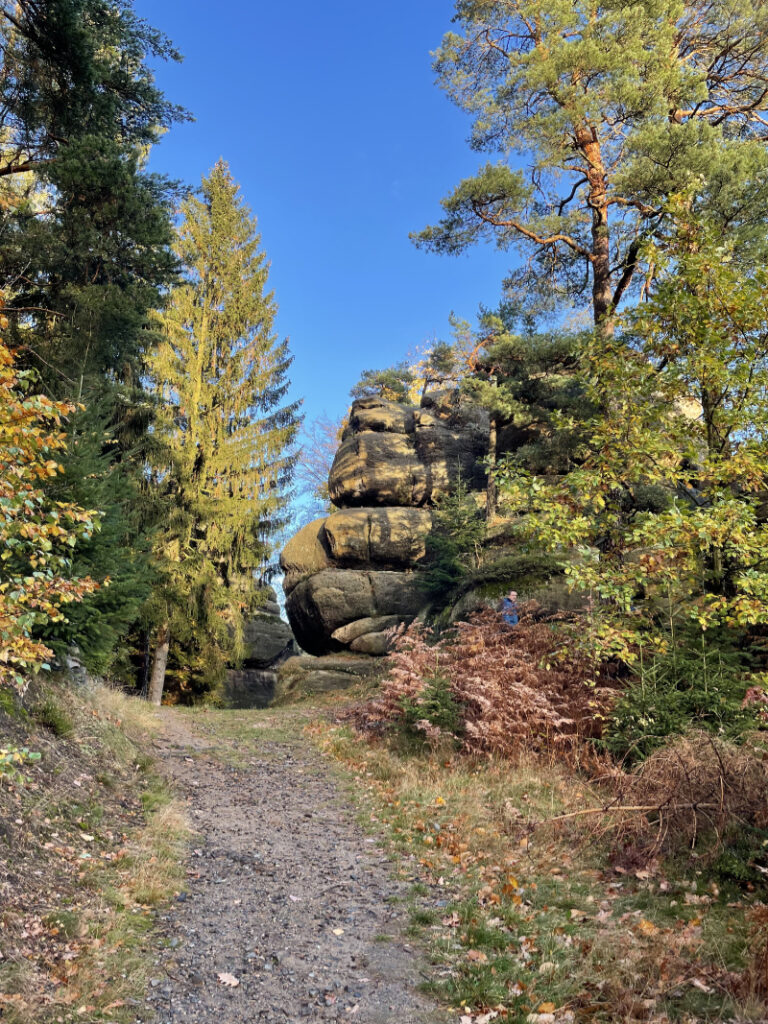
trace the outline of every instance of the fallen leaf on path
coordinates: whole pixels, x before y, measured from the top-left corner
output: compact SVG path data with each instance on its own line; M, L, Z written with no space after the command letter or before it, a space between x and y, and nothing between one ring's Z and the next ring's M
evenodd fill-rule
M637 926L637 930L644 935L655 935L660 930L653 923L645 919L641 919Z
M217 974L217 978L222 985L229 987L236 987L241 983L232 973L222 972Z
M337 936L340 936L344 934L344 929L340 928L335 928L337 929L333 929L333 934Z

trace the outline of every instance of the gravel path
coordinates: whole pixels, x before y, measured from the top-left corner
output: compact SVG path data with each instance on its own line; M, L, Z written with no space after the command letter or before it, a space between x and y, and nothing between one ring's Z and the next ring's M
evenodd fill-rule
M402 938L403 918L388 899L404 890L390 875L385 856L357 825L320 757L301 741L261 740L245 758L250 764L232 767L215 739L200 734L186 716L165 712L166 734L158 752L180 793L187 798L191 821L198 835L190 862L188 890L160 922L167 944L151 983L147 1005L137 1021L155 1024L237 1024L330 1021L342 1024L426 1024L440 1019L431 1005L414 990L421 978L415 953ZM218 979L220 973L238 980L235 988Z

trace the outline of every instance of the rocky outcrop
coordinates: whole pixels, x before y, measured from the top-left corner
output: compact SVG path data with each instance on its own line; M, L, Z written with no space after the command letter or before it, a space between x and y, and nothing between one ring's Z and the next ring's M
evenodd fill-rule
M277 670L282 663L298 652L291 627L282 619L274 590L267 588L266 600L260 605L259 610L245 625L244 632L245 654L242 667L228 670L225 682L225 698L230 706L238 708L266 707L273 698L277 681Z
M336 565L350 568L367 567L409 568L418 564L425 556L425 540L431 529L432 521L431 511L423 508L391 508L361 508L340 510L327 518L324 523L325 536L332 560Z
M329 475L329 492L332 502L339 507L390 506L420 507L429 504L448 492L459 475L470 485L482 486L482 471L477 464L487 447L487 423L477 409L460 407L443 394L442 403L432 396L426 396L421 408L406 407L377 398L360 399L353 404L349 422Z
M447 493L460 477L469 485L483 486L483 475L479 460L486 452L488 425L483 413L460 405L454 392L426 396L418 408L369 397L355 402L329 477L329 491L335 510L327 517L308 524L291 539L282 553L286 610L299 645L312 656L336 655L345 650L371 656L386 653L390 628L413 619L427 603L413 573L426 554L426 539L432 527L431 504Z
M378 671L381 663L378 658L344 653L319 657L304 655L290 658L279 669L275 698L277 702L287 702L309 694L345 689L355 684L372 678Z

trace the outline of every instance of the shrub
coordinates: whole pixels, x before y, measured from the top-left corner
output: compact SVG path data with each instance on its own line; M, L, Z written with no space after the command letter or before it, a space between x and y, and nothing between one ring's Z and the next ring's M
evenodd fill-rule
M541 617L534 602L522 606L520 624L509 628L495 611L487 609L473 615L468 622L458 623L451 634L437 640L430 630L416 623L401 631L388 658L388 671L378 697L353 713L359 727L380 731L409 721L432 738L440 731L461 732L462 747L466 752L516 757L525 750L573 752L585 740L600 734L601 724L613 699L613 690L605 671L579 655L559 660L561 637L556 628L567 616ZM447 727L448 711L455 705L459 727ZM437 710L442 720L429 718Z
M746 700L748 687L746 673L749 667L743 654L723 630L702 631L697 628L695 633L683 634L676 638L668 652L642 664L635 676L625 687L612 712L604 741L609 752L630 764L641 761L664 744L669 737L682 734L692 727L704 728L725 738L736 740L757 726L765 706L759 699Z
M424 680L424 685L417 697L403 697L401 704L404 724L409 731L414 732L455 735L462 731L462 709L453 694L450 681L444 674L437 672Z
M71 551L78 537L90 538L97 524L96 514L63 502L54 503L47 498L42 482L56 476L61 468L53 457L65 448L66 438L61 428L64 419L74 408L31 393L32 374L16 369L14 355L0 338L0 547L2 554L0 561L0 684L24 692L31 674L47 667L52 651L37 638L39 629L63 618L62 606L81 599L97 587L91 579L74 579L71 570ZM0 313L0 329L8 323Z
M486 531L485 517L472 492L460 477L450 494L444 496L434 510L432 532L426 537L426 561L417 577L418 583L438 608L449 602L451 596L459 584L482 564L482 547Z
M41 756L40 752L32 752L26 747L20 748L12 746L10 747L0 747L0 779L5 778L11 781L20 782L26 781L21 766L40 760Z

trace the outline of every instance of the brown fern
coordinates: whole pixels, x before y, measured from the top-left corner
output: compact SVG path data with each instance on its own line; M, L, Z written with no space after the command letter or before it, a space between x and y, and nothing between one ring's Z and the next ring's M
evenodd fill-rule
M587 739L599 736L603 717L610 707L614 692L604 666L596 666L583 657L569 653L567 660L562 656L563 635L559 631L567 616L543 617L533 601L522 608L519 624L510 628L495 611L484 609L465 622L457 623L452 633L437 640L431 630L417 623L400 630L388 659L389 670L379 695L354 713L357 725L364 729L381 731L403 720L405 704L417 704L429 681L439 674L448 681L451 694L461 710L462 724L460 735L463 748L467 753L515 757L526 751L571 753ZM434 739L435 727L425 720L421 728Z

